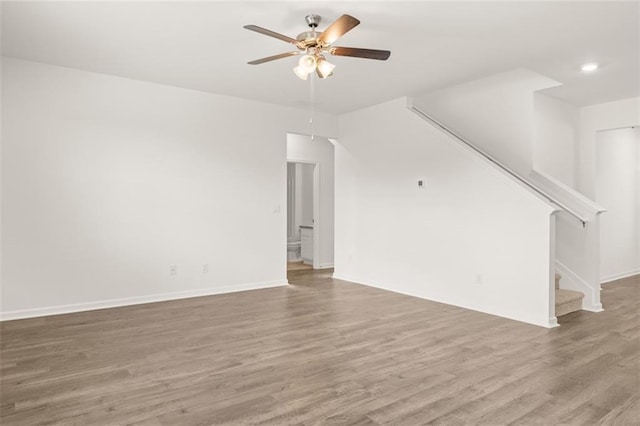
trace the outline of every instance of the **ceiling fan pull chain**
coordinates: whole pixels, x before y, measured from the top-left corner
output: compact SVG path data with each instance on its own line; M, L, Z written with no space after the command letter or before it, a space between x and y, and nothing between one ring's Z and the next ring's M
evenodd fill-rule
M314 87L315 77L315 73L311 73L310 76L310 120L311 136L311 140L314 140L314 125L313 121L314 115L314 108L315 92Z

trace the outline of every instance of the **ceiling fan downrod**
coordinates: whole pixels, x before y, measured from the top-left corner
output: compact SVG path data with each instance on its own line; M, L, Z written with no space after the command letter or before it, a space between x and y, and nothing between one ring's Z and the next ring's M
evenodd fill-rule
M305 22L306 20L308 26L313 29L317 28L319 24L321 21L321 16L313 14L311 14L305 16Z

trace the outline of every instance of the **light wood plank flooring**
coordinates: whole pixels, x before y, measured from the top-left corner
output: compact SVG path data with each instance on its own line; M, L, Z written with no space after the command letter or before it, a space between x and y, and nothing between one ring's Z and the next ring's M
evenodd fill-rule
M311 265L304 264L303 261L298 261L296 262L288 262L287 265L287 271L305 270L309 270L313 269L313 266Z
M602 297L606 311L600 314L577 312L563 317L559 328L549 330L493 316L331 279L331 270L289 272L291 286L278 288L1 323L1 424L5 425L72 424L85 425L150 424L183 425L220 424L364 424L418 425L422 424L617 425L637 424L640 417L639 386L640 320L639 316L640 282L632 278L605 285Z

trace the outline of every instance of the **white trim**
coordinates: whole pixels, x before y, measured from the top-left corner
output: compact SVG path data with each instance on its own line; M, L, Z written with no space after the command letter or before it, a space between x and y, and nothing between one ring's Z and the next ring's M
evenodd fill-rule
M606 277L601 278L601 282L599 283L604 284L613 281L629 277L640 274L640 268L638 269L622 273L610 275Z
M12 311L0 312L0 321L12 320L38 317L71 313L126 306L158 302L228 293L269 288L284 286L288 285L287 280L275 280L262 282L241 284L230 286L203 289L177 292L173 292L142 296L108 300L76 304L64 305Z
M537 169L533 169L530 174L530 178L538 184L545 187L545 189L553 189L552 193L555 197L567 199L567 197L571 199L570 203L574 205L578 204L577 210L586 215L597 215L606 212L606 209L583 195L576 190L568 186L549 175ZM557 189L559 189L565 196L558 196Z
M555 213L550 216L549 250L548 265L548 291L547 295L548 301L548 311L550 316L549 323L549 327L553 327L558 326L556 315L556 303L555 296L556 298L555 285L555 264L557 241L556 237L557 235L557 216Z
M318 269L329 269L334 267L334 263L321 263Z
M554 316L542 321L537 317L522 315L516 312L502 312L500 313L490 312L468 303L454 304L447 300L421 294L414 291L387 286L384 284L370 280L363 280L347 275L336 275L334 272L333 278L340 280L397 293L422 299L470 310L508 319L517 321L531 325L547 328L553 328L558 326L557 321Z
M313 177L313 207L314 241L314 246L313 265L314 269L320 269L321 242L320 239L323 222L320 211L321 197L321 164L319 160L315 162Z
M584 306L584 298L583 300L583 305L582 310L583 310L596 313L603 312L604 310L601 303L596 304L591 306Z
M568 290L578 291L585 295L582 302L582 310L594 312L601 312L604 310L600 301L600 288L595 289L573 271L556 259L555 264L555 270L561 275L560 288Z

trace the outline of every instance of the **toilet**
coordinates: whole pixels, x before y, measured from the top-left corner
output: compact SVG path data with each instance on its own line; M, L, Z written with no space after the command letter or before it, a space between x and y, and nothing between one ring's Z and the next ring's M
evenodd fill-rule
M293 262L300 261L301 259L301 242L299 241L288 241L287 244L287 261L289 262Z

